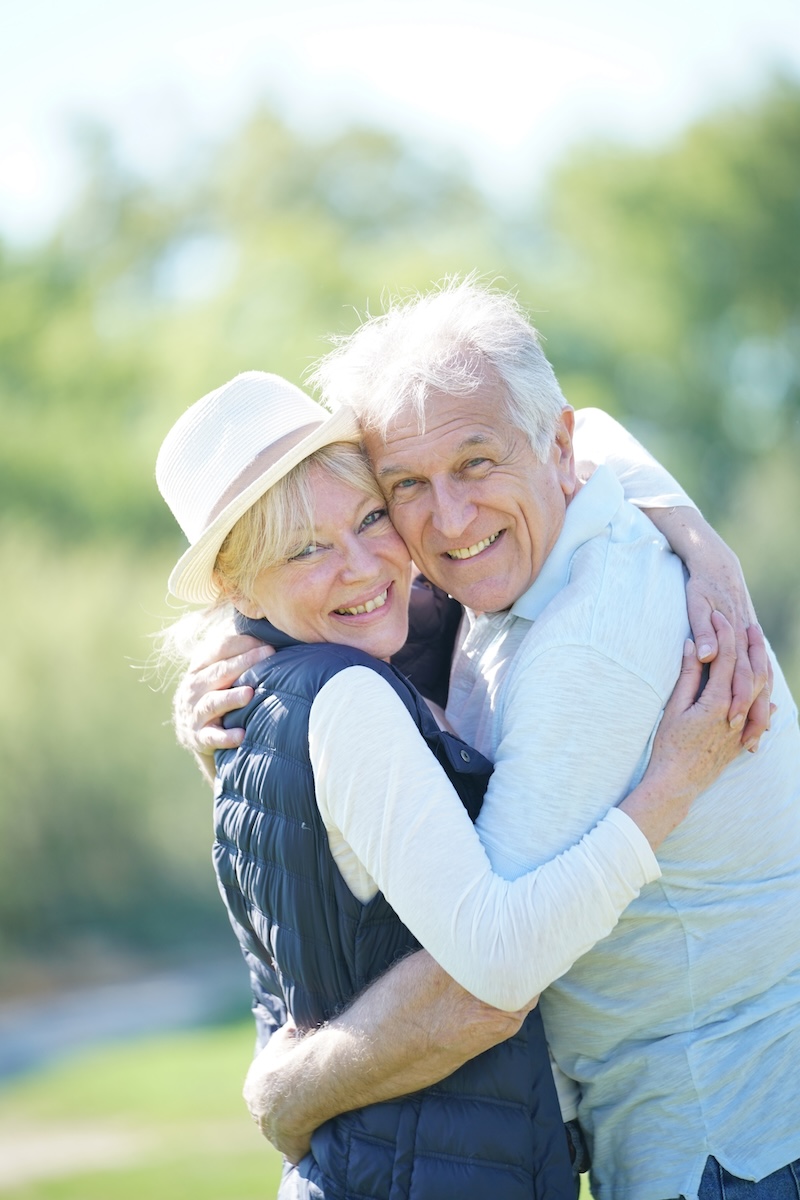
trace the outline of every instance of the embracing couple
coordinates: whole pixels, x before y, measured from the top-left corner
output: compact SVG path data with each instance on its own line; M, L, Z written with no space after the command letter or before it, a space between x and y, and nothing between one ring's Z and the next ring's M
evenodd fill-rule
M175 596L229 614L238 632L200 645L175 701L179 734L215 776L215 866L221 892L249 968L260 1044L244 1090L252 1114L287 1159L280 1196L341 1200L571 1200L589 1160L597 1200L773 1200L800 1196L800 1095L793 1068L800 1052L800 736L794 703L755 622L737 562L668 473L607 415L570 410L532 327L512 297L469 283L449 285L372 318L324 359L314 376L327 410L275 375L248 371L204 397L179 418L158 454L158 485L191 543L169 578Z

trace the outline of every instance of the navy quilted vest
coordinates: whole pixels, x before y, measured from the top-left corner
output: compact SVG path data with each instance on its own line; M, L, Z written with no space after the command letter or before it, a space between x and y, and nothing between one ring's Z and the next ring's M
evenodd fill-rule
M262 1043L279 1018L283 1000L299 1027L313 1027L335 1015L378 974L419 945L380 893L364 905L351 894L332 857L316 804L308 748L308 719L312 700L327 680L351 664L375 669L396 691L475 819L492 766L476 752L438 728L423 700L395 669L346 646L297 644L262 621L259 634L281 650L244 678L257 689L251 704L234 717L247 728L243 746L218 754L214 860L221 892L250 969L255 1011ZM476 1058L436 1086L397 1101L368 1106L329 1121L313 1134L312 1153L286 1175L279 1194L287 1200L456 1200L573 1200L575 1191L539 1013L535 1010L515 1037Z

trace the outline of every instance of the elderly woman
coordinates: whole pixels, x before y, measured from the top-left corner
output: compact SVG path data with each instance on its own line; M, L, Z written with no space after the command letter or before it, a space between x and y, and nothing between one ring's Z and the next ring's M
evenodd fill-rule
M329 416L291 384L274 376L250 371L202 398L179 419L162 446L157 467L159 487L191 543L169 578L172 594L193 603L232 604L277 651L249 675L254 697L238 717L247 731L240 747L217 754L215 867L224 901L250 970L262 1045L282 1002L299 1030L312 1030L342 1010L370 981L421 944L461 986L487 1003L524 1016L541 990L612 929L625 907L659 871L652 852L686 814L692 800L741 749L728 724L734 636L723 620L716 625L722 652L698 707L699 670L689 642L681 678L663 720L647 772L639 785L568 852L511 883L494 874L473 827L492 765L437 724L421 695L388 661L407 641L412 565L358 444L359 432L346 409ZM495 1193L505 1200L574 1197L571 1166L538 1012L532 1010L515 1036L468 1062L439 1084L409 1097L348 1112L315 1131L311 1153L285 1175L282 1196L480 1198Z

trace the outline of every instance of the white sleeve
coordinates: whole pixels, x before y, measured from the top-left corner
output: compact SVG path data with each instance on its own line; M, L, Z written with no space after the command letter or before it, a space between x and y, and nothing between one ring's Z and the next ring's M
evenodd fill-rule
M595 465L607 464L623 485L625 498L640 508L667 508L679 506L697 507L671 475L626 429L607 413L599 409L587 408L576 411L573 443L577 465L586 460Z
M557 644L539 651L531 638L519 649L501 703L502 735L495 754L495 767L476 826L495 870L513 878L540 865L575 843L608 809L629 793L643 772L652 735L661 714L663 700L648 681L591 646Z
M612 809L577 845L530 873L511 882L494 873L466 811L398 696L380 675L364 667L350 667L326 683L312 704L308 738L319 806L326 825L339 831L404 923L446 971L479 999L509 1012L519 1009L571 966L573 962L613 929L623 909L661 872L646 839L627 815Z

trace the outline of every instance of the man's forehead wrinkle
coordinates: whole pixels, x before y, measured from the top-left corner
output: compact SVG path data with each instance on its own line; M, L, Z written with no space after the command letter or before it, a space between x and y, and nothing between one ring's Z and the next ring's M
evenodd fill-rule
M494 435L475 432L462 439L453 449L453 456L457 456L467 450L479 446L484 446L495 441ZM415 469L414 465L402 464L388 464L379 468L376 473L377 477L381 479L394 475L403 474L413 474Z
M495 440L494 436L490 434L486 434L475 432L464 439L456 448L456 452L478 445L485 445Z

